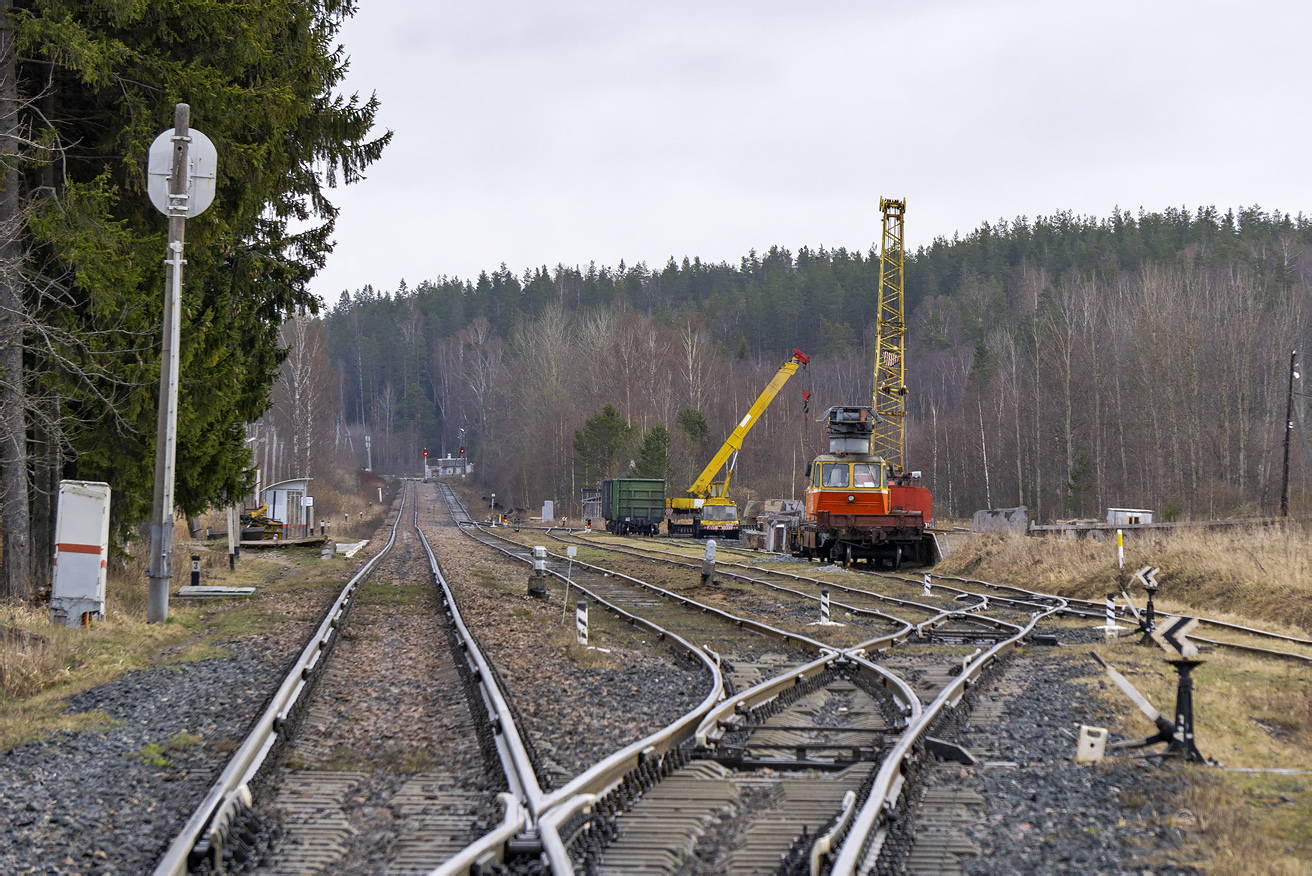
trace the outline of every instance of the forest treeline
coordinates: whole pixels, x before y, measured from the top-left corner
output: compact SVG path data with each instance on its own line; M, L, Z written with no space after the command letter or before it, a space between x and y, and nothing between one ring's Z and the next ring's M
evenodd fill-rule
M966 236L938 240L907 255L908 465L922 471L942 515L967 515L978 508L1026 504L1039 519L1100 515L1108 505L1142 507L1185 517L1271 511L1278 500L1289 353L1307 341L1312 220L1254 208L1238 211L1176 209L1099 219L1068 214L984 224ZM642 437L657 425L668 431L672 485L685 486L795 347L812 357L750 433L735 474L739 498L796 496L803 469L822 437L818 418L832 404L866 403L871 395L879 252L772 248L733 264L671 259L664 267L539 267L516 275L504 266L470 281L442 278L383 292L368 287L343 296L315 329L328 371L316 410L317 447L364 460L361 438L370 434L375 469L413 472L425 446L435 455L465 446L488 488L526 508L550 498L576 506L586 460L576 459L576 435L608 403L631 425L633 467ZM1307 467L1300 448L1293 455L1295 507L1305 500ZM704 440L679 427L690 411L701 414L710 430Z

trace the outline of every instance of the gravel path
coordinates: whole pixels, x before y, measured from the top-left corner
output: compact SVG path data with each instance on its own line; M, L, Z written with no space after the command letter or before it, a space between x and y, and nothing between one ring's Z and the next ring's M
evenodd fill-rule
M43 872L138 873L149 869L206 791L226 759L230 743L240 737L278 681L279 654L252 644L235 646L236 656L136 672L68 700L70 712L104 712L115 724L98 732L66 733L13 749L0 762L0 872Z

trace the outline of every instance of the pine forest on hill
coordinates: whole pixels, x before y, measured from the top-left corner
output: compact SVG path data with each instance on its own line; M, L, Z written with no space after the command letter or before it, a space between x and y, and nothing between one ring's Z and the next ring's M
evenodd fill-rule
M383 293L369 287L343 296L321 321L301 318L287 328L297 336L276 407L266 419L308 461L333 452L364 463L363 436L369 434L376 471L415 472L425 447L434 457L466 447L480 482L513 505L530 509L551 498L576 512L579 491L598 475L663 472L677 491L689 483L795 347L811 356L748 436L735 473L736 499L800 496L802 472L823 437L819 419L830 405L870 403L879 252L774 248L732 264L672 259L663 267L500 269L471 281L443 278ZM1235 212L1181 209L1097 219L1066 214L982 225L964 238L940 239L907 255L908 467L921 470L941 516L964 516L979 508L1027 505L1038 520L1100 516L1108 506L1150 507L1169 519L1272 513L1278 508L1290 350L1307 347L1312 263L1312 220L1254 209ZM589 460L587 424L609 405L622 419L616 452ZM1291 457L1291 502L1296 513L1307 508L1307 436L1296 431Z

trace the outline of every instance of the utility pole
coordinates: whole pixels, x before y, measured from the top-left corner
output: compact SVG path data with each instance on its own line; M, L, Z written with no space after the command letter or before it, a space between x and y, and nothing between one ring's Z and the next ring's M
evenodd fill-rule
M202 133L190 130L190 105L180 103L175 106L174 128L161 134L150 148L148 168L148 193L154 205L169 218L167 254L166 261L166 294L164 303L150 553L149 557L147 622L154 623L167 621L173 527L182 274L186 219L205 210L213 200L216 157L214 146Z
M1280 513L1281 517L1288 517L1288 492L1290 443L1294 417L1293 408L1294 393L1293 389L1296 372L1296 364L1297 350L1291 351L1287 399L1286 426L1283 444L1283 468Z

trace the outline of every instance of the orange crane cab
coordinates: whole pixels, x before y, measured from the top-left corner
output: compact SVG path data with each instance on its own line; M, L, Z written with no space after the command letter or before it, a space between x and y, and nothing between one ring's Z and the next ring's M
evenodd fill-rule
M871 436L879 418L872 407L833 407L826 413L828 452L815 457L809 468L800 538L802 556L849 563L859 559L886 560L897 569L905 559L924 564L928 558L925 531L932 521L932 499L927 489L912 484L913 476L897 475L883 457L871 453Z
M918 485L919 473L903 471L907 398L905 347L903 233L905 200L880 198L883 221L880 260L880 286L875 355L873 405L831 408L826 415L827 451L816 458L808 470L805 509L798 531L798 554L850 563L856 559L887 560L896 569L906 558L925 565L932 561L936 552L932 534L926 532L932 521L932 499L929 490Z

